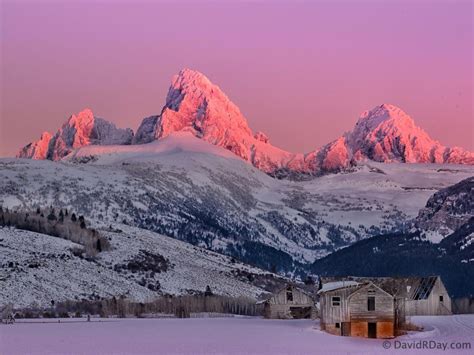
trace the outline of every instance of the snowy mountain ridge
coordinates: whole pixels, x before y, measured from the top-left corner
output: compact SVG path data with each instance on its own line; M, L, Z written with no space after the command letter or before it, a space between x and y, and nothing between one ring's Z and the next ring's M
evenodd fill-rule
M0 159L0 205L10 208L28 210L46 206L72 209L103 226L125 223L183 240L199 246L223 253L270 270L276 265L283 272L295 270L298 263L309 263L340 248L374 235L403 229L406 224L415 217L431 195L440 189L454 184L474 174L474 168L469 165L380 163L365 162L342 173L326 175L306 181L278 180L247 163L228 150L208 143L189 132L176 132L147 144L108 146L90 145L77 149L58 163L46 160Z
M428 134L416 125L411 117L394 105L383 104L361 114L353 130L320 148L306 154L297 154L285 151L270 144L270 139L262 132L253 133L248 124L247 120L236 105L229 99L221 89L200 72L184 68L173 79L168 92L165 104L159 115L150 116L144 119L134 135L130 129L122 130L104 120L94 117L91 111L87 109L75 116L73 115L54 136L43 134L39 140L28 145L21 150L17 157L57 160L61 159L74 150L87 145L134 144L144 144L163 139L175 132L187 132L208 143L224 148L264 172L276 176L286 176L293 173L314 174L339 171L363 161L414 163L437 163L474 164L474 154L457 147L449 148L430 138Z

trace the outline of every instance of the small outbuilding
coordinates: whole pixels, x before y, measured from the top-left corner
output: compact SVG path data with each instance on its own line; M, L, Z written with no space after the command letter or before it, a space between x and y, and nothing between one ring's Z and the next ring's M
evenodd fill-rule
M315 319L317 316L314 297L310 292L303 289L292 284L287 284L285 287L278 290L272 295L259 303L264 305L264 317L270 319Z

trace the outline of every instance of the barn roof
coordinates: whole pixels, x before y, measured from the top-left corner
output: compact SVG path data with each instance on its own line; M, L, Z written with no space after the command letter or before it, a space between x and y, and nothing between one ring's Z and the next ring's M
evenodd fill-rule
M321 281L323 288L327 284L344 281L344 282L353 281L363 283L372 282L383 290L396 297L402 297L415 300L426 299L430 294L436 281L439 276L417 277L366 277L347 276L343 277L322 277Z
M347 280L349 281L341 280L343 281L338 281L330 282L323 284L322 288L317 292L318 294L322 293L336 290L348 287L358 286L362 283L360 283L356 281Z
M256 304L262 304L266 302L272 298L274 296L278 294L289 287L291 287L303 293L312 298L314 298L313 292L316 290L314 286L302 285L289 282L289 283L285 284L285 285L278 288L274 289L272 293L268 293L261 296L261 299L256 302Z

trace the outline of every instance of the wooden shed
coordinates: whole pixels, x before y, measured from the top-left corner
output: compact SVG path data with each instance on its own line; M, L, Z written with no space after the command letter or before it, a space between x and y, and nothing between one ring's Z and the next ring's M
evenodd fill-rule
M264 317L270 319L314 319L317 315L314 298L310 292L291 284L287 284L285 287L278 290L270 297L260 302L264 305Z
M395 334L396 311L394 296L384 290L372 282L362 283L354 281L339 281L325 284L318 292L320 296L320 307L321 329L336 335L365 337L372 338L392 338Z

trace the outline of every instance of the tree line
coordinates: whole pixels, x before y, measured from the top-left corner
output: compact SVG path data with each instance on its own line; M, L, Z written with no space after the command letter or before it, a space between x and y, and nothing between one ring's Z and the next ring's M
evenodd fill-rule
M44 234L69 240L73 242L84 246L84 249L87 255L94 256L102 251L110 249L110 244L107 238L100 235L98 231L87 226L84 216L78 216L74 213L70 213L67 209L57 209L50 207L42 210L39 206L35 211L14 211L0 206L0 226L7 227L14 227L20 229Z
M51 301L51 307L45 307L31 306L20 310L16 310L15 315L16 318L56 318L81 317L87 315L98 315L102 317L117 317L121 318L134 317L142 318L146 316L150 317L162 315L180 318L189 318L194 313L211 313L253 316L262 315L262 307L256 304L254 299L243 297L235 297L215 295L208 288L204 294L175 296L169 295L161 297L149 302L138 302L132 301L122 296L118 297L88 300L71 300L60 302Z

